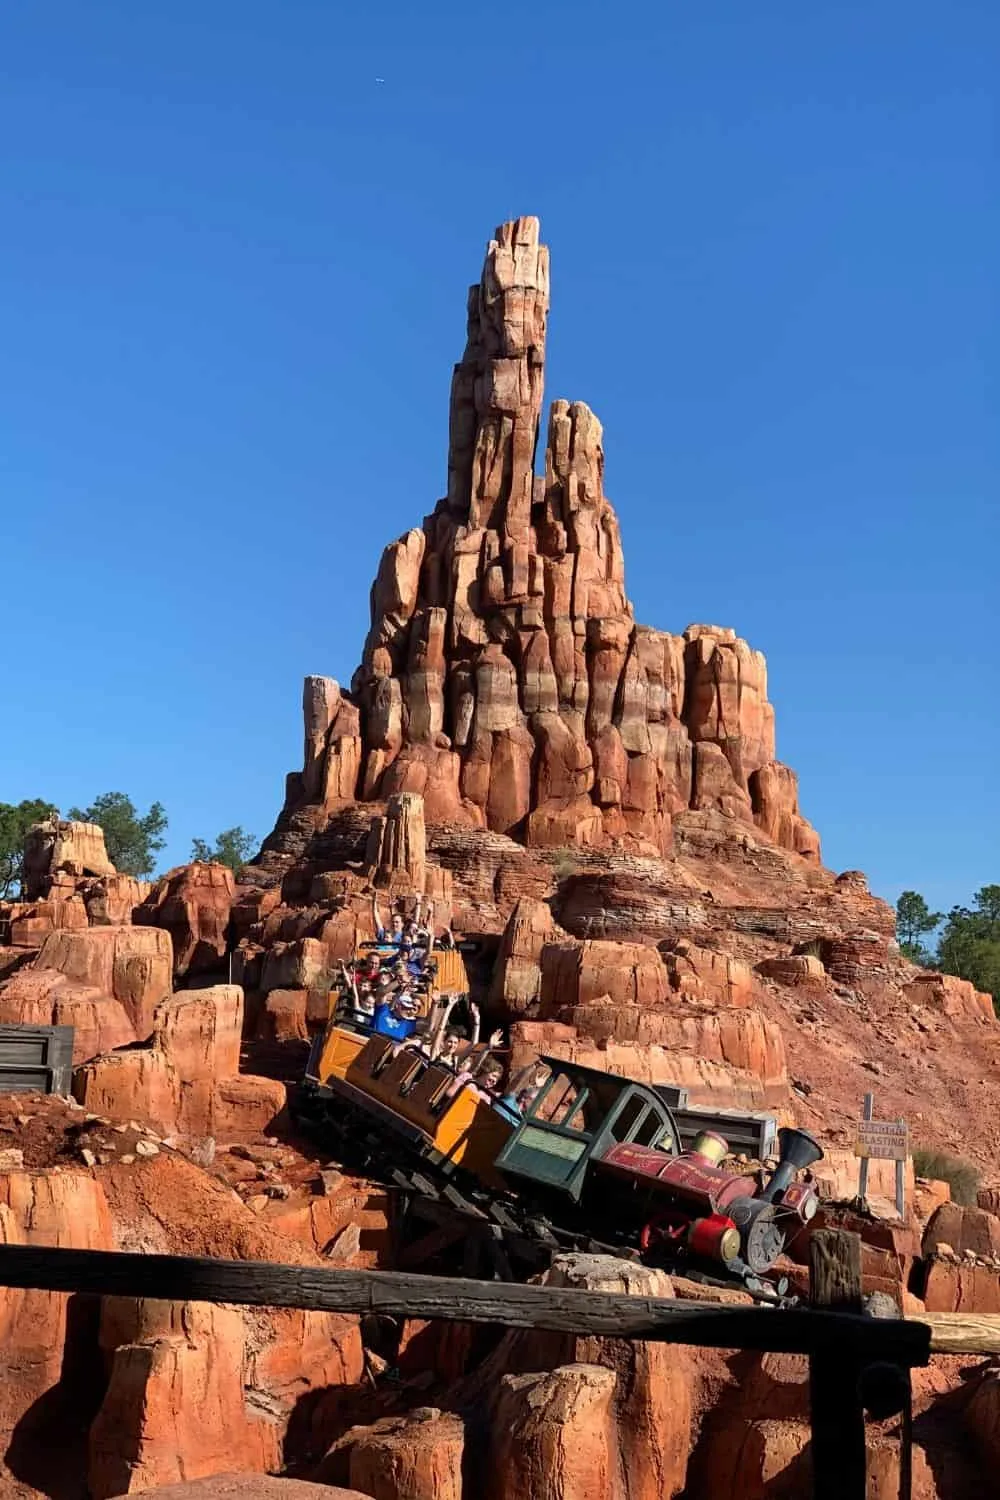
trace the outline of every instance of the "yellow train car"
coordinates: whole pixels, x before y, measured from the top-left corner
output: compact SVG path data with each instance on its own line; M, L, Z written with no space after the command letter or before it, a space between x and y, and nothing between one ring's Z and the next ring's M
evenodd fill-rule
M357 1112L388 1127L393 1134L404 1139L417 1154L445 1169L459 1167L493 1188L503 1189L504 1184L492 1165L515 1127L466 1085L459 1085L455 1072L443 1063L431 1062L415 1048L398 1048L392 1039L334 1023L329 1025L320 1046L314 1048L306 1079L328 1099L331 1111Z

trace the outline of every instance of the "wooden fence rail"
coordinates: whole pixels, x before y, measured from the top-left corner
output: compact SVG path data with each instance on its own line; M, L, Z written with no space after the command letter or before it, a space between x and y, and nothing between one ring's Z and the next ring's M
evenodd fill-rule
M361 1271L272 1263L8 1245L0 1246L0 1286L67 1293L312 1309L357 1314L375 1312L419 1319L442 1319L719 1348L800 1354L810 1358L815 1500L865 1500L864 1412L902 1416L902 1496L909 1488L908 1416L911 1368L927 1364L932 1351L1000 1352L1000 1319L938 1315L920 1319L877 1319L860 1314L857 1237L819 1230L812 1272L813 1307L780 1309L628 1295L553 1286L494 1282L387 1271Z
M538 1285L492 1282L387 1271L338 1270L276 1263L0 1245L0 1285L77 1293L298 1308L350 1313L375 1312L427 1320L442 1319L683 1344L809 1355L848 1348L858 1359L902 1361L907 1367L926 1364L930 1351L929 1334L918 1324L829 1312L737 1306Z

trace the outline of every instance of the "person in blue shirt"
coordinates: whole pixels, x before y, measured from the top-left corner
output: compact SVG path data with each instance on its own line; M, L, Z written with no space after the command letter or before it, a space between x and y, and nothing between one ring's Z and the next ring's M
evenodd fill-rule
M389 929L384 927L378 905L377 897L373 897L373 914L376 937L377 942L381 945L397 950L402 946L404 939L404 921L402 915L397 913L391 915L391 924Z
M375 1009L373 1028L376 1033L400 1042L408 1040L415 1032L419 1007L415 998L408 993L404 992L378 1004Z

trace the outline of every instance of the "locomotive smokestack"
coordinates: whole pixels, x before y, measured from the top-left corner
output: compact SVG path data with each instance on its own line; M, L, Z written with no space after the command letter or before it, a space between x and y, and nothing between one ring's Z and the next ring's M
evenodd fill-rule
M762 1201L773 1202L791 1184L797 1172L822 1159L823 1151L813 1136L804 1130L786 1127L779 1130L779 1162L767 1185L758 1196Z

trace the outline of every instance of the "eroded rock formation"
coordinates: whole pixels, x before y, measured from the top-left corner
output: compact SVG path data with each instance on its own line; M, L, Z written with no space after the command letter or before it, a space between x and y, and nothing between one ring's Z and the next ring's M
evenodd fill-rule
M78 930L57 930L44 940L34 967L18 971L0 990L0 1021L75 1026L74 1062L79 1063L103 1051L151 1037L156 1006L172 992L172 948L168 932L129 926L97 926Z
M77 877L107 877L117 873L107 853L103 829L97 824L54 818L34 826L29 832L24 851L24 893L27 901L47 896L53 879L61 874Z
M217 970L227 951L229 922L235 897L235 885L232 871L219 863L195 862L171 871L159 880L135 912L134 919L138 924L161 928L170 934L173 946L174 966L177 975L199 974Z
M203 990L183 990L160 1003L155 1013L152 1044L146 1048L132 1048L100 1055L76 1071L73 1091L88 1110L120 1119L140 1117L162 1132L194 1137L239 1136L265 1130L285 1105L285 1089L279 1081L239 1073L244 1007L242 989L234 985L220 985Z
M548 254L534 217L501 224L489 245L481 280L469 292L467 345L452 381L447 493L424 522L385 548L371 592L371 626L349 694L330 678L307 677L304 694L305 750L302 771L289 778L284 823L309 808L318 817L351 802L419 791L430 823L457 822L509 835L536 847L615 845L664 855L670 848L672 817L686 809L715 810L815 862L818 838L799 813L795 773L777 761L764 658L728 629L693 624L680 636L637 624L625 590L624 560L617 517L603 490L602 426L586 404L556 400L550 409L544 443L544 474L534 473L540 437L549 285Z

